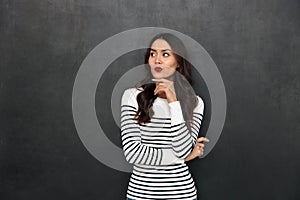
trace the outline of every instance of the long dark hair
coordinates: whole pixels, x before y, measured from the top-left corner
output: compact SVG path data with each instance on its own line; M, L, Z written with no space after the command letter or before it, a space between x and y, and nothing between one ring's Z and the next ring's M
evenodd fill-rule
M162 39L166 41L171 47L176 59L179 66L176 71L180 73L174 73L174 87L176 92L176 96L180 103L183 113L184 118L186 122L191 122L193 115L193 110L197 104L197 98L191 86L193 84L192 80L191 69L191 64L185 59L187 55L184 45L180 39L173 35L169 33L163 33L154 37L151 41L148 49L146 50L144 63L146 64L146 68L147 74L145 78L140 82L136 85L137 89L142 88L142 92L137 95L138 110L135 116L135 118L139 124L149 123L153 114L152 107L154 101L158 96L153 94L156 87L156 85L151 79L153 78L148 61L150 55L151 47L154 41L158 39ZM190 123L186 123L189 129L191 130Z

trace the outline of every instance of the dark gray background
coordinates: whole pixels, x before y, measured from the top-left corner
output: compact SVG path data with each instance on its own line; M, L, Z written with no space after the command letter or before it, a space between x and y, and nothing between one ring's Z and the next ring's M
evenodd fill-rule
M72 118L72 89L76 74L82 61L93 48L108 37L129 29L148 26L155 27L163 27L179 31L197 40L209 53L217 65L223 78L227 94L228 105L227 115L223 132L215 148L205 159L192 161L189 165L197 185L199 199L212 200L242 200L262 199L295 200L300 198L299 188L300 182L300 138L299 113L300 91L300 61L299 57L300 47L300 1L294 0L251 1L247 0L169 0L144 1L56 0L0 0L0 7L0 130L0 199L85 199L89 200L104 199L124 199L129 175L106 167L88 153L78 137ZM131 52L135 61L117 60L106 74L99 83L107 87L106 94L110 95L113 85L104 80L115 80L128 70L133 63L142 64L135 59L140 59L140 52ZM119 131L112 119L107 118L106 125L113 128L109 137L119 145ZM105 102L101 97L104 92L97 92L97 113L110 116L109 110L101 112Z

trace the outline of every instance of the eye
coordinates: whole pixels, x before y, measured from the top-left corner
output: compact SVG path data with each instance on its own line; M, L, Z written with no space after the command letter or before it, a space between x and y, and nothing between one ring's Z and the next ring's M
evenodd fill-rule
M157 56L156 55L156 53L154 52L150 52L150 56L153 57Z
M167 57L171 54L168 53L163 53L163 57Z

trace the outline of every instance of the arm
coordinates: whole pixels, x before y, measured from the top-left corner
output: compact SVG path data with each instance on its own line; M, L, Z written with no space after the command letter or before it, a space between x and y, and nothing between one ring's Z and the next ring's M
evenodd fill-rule
M183 160L186 162L195 158L198 157L202 156L204 152L204 146L206 146L202 143L205 142L209 142L209 140L208 139L204 137L199 137L201 138L198 138L195 145L194 146L192 152Z
M124 154L127 161L132 164L157 165L165 165L177 163L183 163L184 161L177 158L174 153L172 149L164 149L156 148L144 145L141 141L141 136L140 129L139 125L135 119L133 119L138 107L136 100L136 93L131 89L127 89L124 93L122 97L121 108L121 137Z
M194 108L192 125L191 128L191 133L188 129L185 123L182 113L181 107L179 101L176 101L169 103L171 118L171 124L172 143L173 149L177 157L183 159L187 158L196 142L200 128L203 117L204 108L204 104L201 98L197 96L198 100L198 105Z
M177 157L184 159L191 153L192 147L196 143L196 148L200 148L202 145L196 142L202 119L203 118L204 104L201 98L197 96L198 100L198 105L194 108L193 113L192 127L191 131L189 131L184 121L181 108L180 103L177 99L173 81L167 79L162 78L158 79L151 79L156 82L156 87L154 91L154 95L161 95L161 94L165 95L168 101L171 115L171 124L172 130L171 128L173 139L173 149ZM195 157L191 158L189 155L189 160ZM203 153L203 146L202 150ZM194 152L193 155L194 157Z

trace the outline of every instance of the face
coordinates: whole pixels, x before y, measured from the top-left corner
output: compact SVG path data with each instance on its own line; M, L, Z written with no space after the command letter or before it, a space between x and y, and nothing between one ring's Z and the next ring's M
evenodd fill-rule
M178 64L175 55L172 51L171 47L170 46L165 40L161 39L156 39L152 44L149 59L148 57L148 62L150 66L151 72L154 78L165 78L172 79L172 76L176 70L178 66Z

